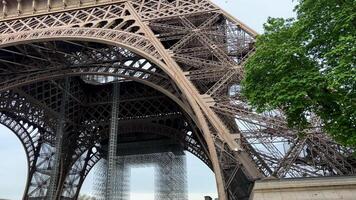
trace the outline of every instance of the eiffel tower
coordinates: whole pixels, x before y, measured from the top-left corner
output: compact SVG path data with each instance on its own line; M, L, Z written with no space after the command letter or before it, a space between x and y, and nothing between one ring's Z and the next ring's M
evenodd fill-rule
M28 177L23 199L77 199L82 185L88 174L99 160L108 158L126 141L141 143L152 141L174 141L161 144L173 148L167 144L177 145L202 160L215 174L219 200L248 200L254 181L270 177L280 178L348 175L355 173L356 162L351 156L354 150L338 145L316 126L302 135L288 127L283 113L277 110L260 114L251 109L241 93L240 82L244 75L244 64L249 55L253 54L256 32L218 7L209 0L2 0L0 17L0 123L12 130L23 144L28 159ZM117 141L110 138L118 135ZM120 91L115 87L119 83Z

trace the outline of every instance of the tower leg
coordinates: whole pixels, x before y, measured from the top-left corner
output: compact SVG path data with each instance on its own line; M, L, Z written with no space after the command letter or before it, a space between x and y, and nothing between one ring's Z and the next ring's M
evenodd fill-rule
M59 199L60 192L61 188L59 187L59 183L64 181L60 181L60 172L64 170L60 168L62 167L63 168L63 163L61 164L62 159L63 155L62 148L63 144L64 132L65 120L65 116L66 112L65 111L66 103L68 96L67 92L69 88L69 78L65 78L65 92L63 92L61 104L60 109L60 115L58 120L57 131L56 129L55 148L54 159L51 171L51 175L50 182L47 192L47 196L46 194L48 200L55 200Z

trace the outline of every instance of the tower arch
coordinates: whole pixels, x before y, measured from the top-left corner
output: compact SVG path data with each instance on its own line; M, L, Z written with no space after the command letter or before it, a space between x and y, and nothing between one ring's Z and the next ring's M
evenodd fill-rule
M85 84L95 84L94 77L118 77L143 83L162 92L180 106L189 116L202 134L202 141L206 141L206 148L215 173L220 199L247 199L254 181L269 176L281 177L338 175L353 174L355 163L352 157L353 150L340 146L317 128L305 137L301 137L296 131L288 128L283 112L256 113L248 104L239 92L231 92L230 87L239 86L244 74L243 66L246 58L254 52L255 32L219 8L208 0L105 0L68 1L58 0L46 1L28 0L16 1L3 0L2 5L2 17L0 21L0 87L1 95L11 91L14 95L27 96L24 105L29 105L28 100L34 108L16 107L21 110L16 117L27 118L41 126L46 133L44 139L51 141L56 131L54 127L58 124L59 105L56 100L62 98L64 91L60 79L66 77L74 87L80 87ZM91 48L90 43L129 50L155 65L157 71L152 71L132 65L111 67L98 63L80 63L74 59L66 63L73 67L60 65L65 59L55 61L54 53L61 54L57 47L62 48L66 45L78 50ZM72 95L68 103L72 118L80 111L81 100ZM40 196L47 191L39 185L33 185L36 196ZM90 56L77 53L71 57L81 57L88 61ZM75 123L69 123L66 131L71 129L77 131ZM52 100L44 97L46 93L56 93ZM48 155L52 155L53 148L46 146ZM29 115L31 109L37 111L33 117ZM52 102L49 106L44 106L43 101ZM284 147L282 152L277 143L282 143ZM96 52L92 56L97 59L100 54ZM37 95L32 99L28 93ZM32 86L41 92L34 92ZM69 135L75 135L73 130Z

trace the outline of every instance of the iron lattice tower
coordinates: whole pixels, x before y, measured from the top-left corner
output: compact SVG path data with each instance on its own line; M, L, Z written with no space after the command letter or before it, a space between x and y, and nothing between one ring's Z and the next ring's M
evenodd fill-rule
M351 156L353 150L341 146L334 142L317 127L307 130L303 136L288 128L282 112L278 111L260 114L255 113L240 95L240 82L244 73L243 67L245 59L253 52L256 33L245 25L207 0L2 0L0 28L0 121L17 135L25 149L28 161L28 179L23 199L44 199L48 193L53 194L55 199L76 199L85 178L94 165L105 155L109 136L113 94L113 82L120 82L120 104L118 112L118 132L143 141L151 139L172 139L206 163L215 172L220 200L248 199L254 181L266 177L296 177L344 175L354 174L355 161ZM54 192L48 189L54 184Z

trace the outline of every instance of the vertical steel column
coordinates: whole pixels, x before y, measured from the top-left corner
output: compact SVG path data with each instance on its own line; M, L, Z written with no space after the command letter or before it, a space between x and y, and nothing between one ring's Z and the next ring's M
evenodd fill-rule
M114 198L114 194L116 175L116 161L117 153L118 131L118 121L119 107L119 103L120 87L119 83L114 83L113 86L113 98L111 116L110 134L109 139L108 159L107 180L105 198L107 200L113 200Z
M46 196L48 200L55 200L57 199L56 194L57 188L60 169L60 163L62 155L62 147L64 131L65 121L65 112L66 102L68 98L68 91L70 86L69 85L69 78L65 78L65 88L63 92L60 109L60 115L58 121L56 133L55 144L55 150L54 159L52 167L52 174L51 174L49 187L47 191L47 195Z

